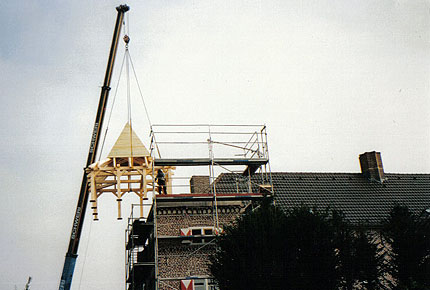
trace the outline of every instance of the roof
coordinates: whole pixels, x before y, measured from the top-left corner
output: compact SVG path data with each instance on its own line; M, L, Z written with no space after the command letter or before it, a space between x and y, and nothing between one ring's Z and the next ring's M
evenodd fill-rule
M115 144L111 150L108 156L109 158L118 157L141 157L150 155L148 151L134 131L132 129L129 123L127 122L122 131Z
M294 207L305 206L321 209L332 209L341 210L345 215L346 219L353 223L364 223L370 225L378 225L383 219L387 217L392 207L397 204L408 206L410 210L418 214L424 210L430 208L430 174L407 174L385 173L386 180L382 183L369 180L360 173L313 173L291 172L273 172L272 176L274 192L275 204L284 210L288 210ZM236 191L238 187L233 174L224 174L217 179L217 193ZM255 175L253 182L261 184L259 176ZM252 190L258 190L255 185Z

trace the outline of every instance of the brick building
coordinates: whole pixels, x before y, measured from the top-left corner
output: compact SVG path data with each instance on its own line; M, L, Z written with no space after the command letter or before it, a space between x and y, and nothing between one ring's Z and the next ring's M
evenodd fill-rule
M210 158L153 158L153 168L191 166L209 166L210 175L193 175L188 184L189 194L182 189L174 194L174 188L170 188L167 195L154 195L151 203L147 204L146 215L142 215L142 205L132 213L126 233L126 279L129 290L175 289L186 290L217 290L209 272L210 256L215 251L214 242L216 235L239 216L255 206L266 195L273 196L274 204L286 211L295 207L304 206L341 210L347 219L353 223L366 225L370 228L377 228L395 204L407 205L414 213L430 212L430 174L401 174L384 172L380 152L367 152L359 156L362 171L357 173L314 173L292 172L271 172L268 161L267 144L261 138L252 144L257 144L257 149L245 149L246 153L252 153L245 158L214 158L211 146L218 143L209 138ZM215 178L213 169L217 166L221 168L242 166L239 172L230 170L219 173ZM236 143L226 145L237 148Z
M233 131L217 132L224 138L222 142L213 141L217 133L211 130L208 139L210 158L190 157L195 151L187 151L190 156L170 158L152 158L155 171L159 168L209 167L210 175L194 175L189 179L188 188L172 186L167 194L154 195L150 204L146 203L146 209L142 210L142 204L133 207L126 234L126 280L128 289L133 290L171 289L198 290L217 290L209 271L210 257L215 251L214 239L226 225L232 224L236 218L257 204L264 196L272 193L272 189L265 131L264 127L259 131L252 131L250 135L240 131L239 136L246 137L244 141L235 140L226 144L224 136L234 136ZM216 179L213 172L220 169L229 172L239 180L241 189L221 190L218 194L218 178L225 176L221 173ZM243 150L238 158L236 154L229 154L234 157L214 157L213 150L214 145L221 145L228 148ZM159 137L157 147L164 143Z
M130 270L127 279L131 289L155 289L155 284L158 280L158 289L180 289L211 290L216 289L211 278L209 267L209 256L215 252L214 239L217 233L221 231L224 225L231 224L241 214L251 207L254 201L261 199L262 194L243 194L239 196L233 194L219 195L217 202L217 211L214 209L213 196L206 194L184 195L178 196L157 196L154 204L147 220L137 218L132 220L128 233L127 251L129 258L136 257L136 261L130 264ZM215 220L218 220L218 227L216 224ZM153 216L156 220L155 224Z

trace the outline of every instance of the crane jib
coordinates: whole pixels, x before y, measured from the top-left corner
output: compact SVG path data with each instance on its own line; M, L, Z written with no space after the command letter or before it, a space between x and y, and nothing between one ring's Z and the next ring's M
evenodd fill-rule
M99 124L96 122L94 126L92 137L91 141L90 148L89 152L92 153L94 153L94 150L96 142L98 131Z
M126 5L121 5L115 8L118 12L110 51L108 61L104 82L101 91L100 99L93 131L91 137L89 152L86 166L88 166L94 162L99 140L99 132L103 125L103 121L110 88L110 82L114 64L117 48L120 33L124 15L130 8ZM86 173L84 172L77 206L72 226L68 250L66 255L60 282L59 286L59 290L70 290L75 266L77 258L77 254L86 208L88 201L88 186Z
M72 230L71 239L73 239L74 240L76 236L78 226L79 222L80 215L81 211L81 207L78 207L76 212L74 221Z

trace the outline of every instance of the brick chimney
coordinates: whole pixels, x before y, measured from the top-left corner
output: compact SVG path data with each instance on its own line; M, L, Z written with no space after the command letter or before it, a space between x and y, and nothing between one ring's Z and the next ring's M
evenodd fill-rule
M376 181L381 183L384 182L385 178L381 156L380 152L377 152L374 151L370 152L366 152L360 155L359 157L362 174L370 180L372 181Z
M193 193L199 193L197 194L204 193L209 193L210 191L210 185L209 176L200 176L194 175L196 176L192 176L190 180L190 192Z

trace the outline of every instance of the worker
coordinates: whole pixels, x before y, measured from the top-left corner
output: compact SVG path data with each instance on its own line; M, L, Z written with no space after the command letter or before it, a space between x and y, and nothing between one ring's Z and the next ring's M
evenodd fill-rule
M158 190L159 194L163 194L161 193L167 194L166 191L166 184L165 175L161 169L158 169L157 174L155 181L157 182L158 186Z

